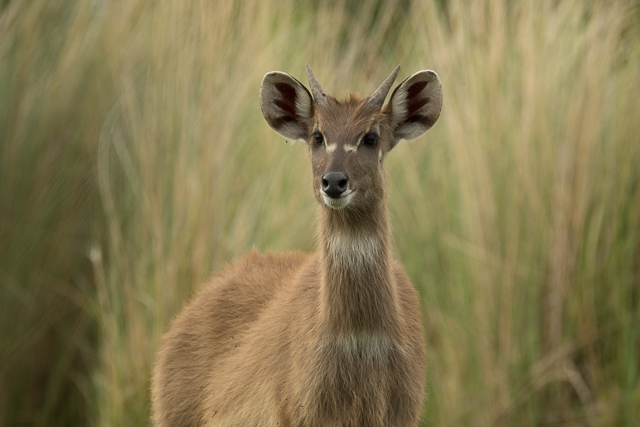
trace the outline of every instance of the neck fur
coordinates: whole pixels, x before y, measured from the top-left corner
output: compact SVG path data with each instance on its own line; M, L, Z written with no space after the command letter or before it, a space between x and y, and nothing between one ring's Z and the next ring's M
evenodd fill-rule
M394 278L390 270L389 242L390 238L388 218L385 204L381 202L369 213L354 213L322 209L320 213L320 240L322 255L321 311L326 325L332 333L342 337L360 334L384 334L395 328L397 321L398 301Z

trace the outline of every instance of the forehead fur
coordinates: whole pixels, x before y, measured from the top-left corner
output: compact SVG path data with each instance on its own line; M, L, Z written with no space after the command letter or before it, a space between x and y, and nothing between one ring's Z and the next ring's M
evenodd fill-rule
M379 123L386 117L381 112L379 107L367 104L368 98L360 99L357 95L351 94L345 99L339 100L330 96L328 98L328 103L318 106L317 113L317 119L323 133L341 133L346 130L356 132L361 132L367 130L372 124Z

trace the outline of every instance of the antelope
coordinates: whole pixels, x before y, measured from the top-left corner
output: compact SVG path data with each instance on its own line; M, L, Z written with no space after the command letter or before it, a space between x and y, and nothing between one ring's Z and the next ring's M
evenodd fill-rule
M264 76L260 89L260 103L264 118L273 130L286 139L306 141L313 172L312 190L318 205L318 248L316 253L261 254L254 251L228 266L205 286L177 317L163 339L154 370L152 390L153 420L156 426L416 426L419 420L424 397L426 355L417 294L401 265L392 259L383 160L401 139L413 140L431 128L440 115L443 96L439 75L430 70L416 72L396 87L387 105L383 103L399 71L399 65L370 97L363 99L353 95L342 101L326 94L307 65L306 71L311 91L285 72L271 71Z

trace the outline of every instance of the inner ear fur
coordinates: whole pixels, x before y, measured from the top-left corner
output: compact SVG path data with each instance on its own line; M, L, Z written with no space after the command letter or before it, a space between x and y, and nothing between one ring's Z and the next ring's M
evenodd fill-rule
M313 101L311 95L305 86L293 77L283 72L273 71L264 75L260 90L260 104L264 118L273 130L285 138L293 141L306 139L308 135L308 130L311 126L314 112Z
M392 127L394 131L394 147L401 139L412 140L417 138L429 130L439 118L443 101L443 93L441 83L437 74L431 70L423 70L413 74L397 86L391 96L389 103L385 107L385 112L391 116Z

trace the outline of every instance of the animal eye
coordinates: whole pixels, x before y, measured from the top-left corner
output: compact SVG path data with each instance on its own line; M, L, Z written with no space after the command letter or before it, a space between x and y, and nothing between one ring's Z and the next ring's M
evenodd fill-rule
M314 135L314 140L316 144L322 144L324 140L323 136L320 132L316 132Z
M363 141L364 145L371 146L375 146L377 142L377 136L374 134L367 134L363 137Z

